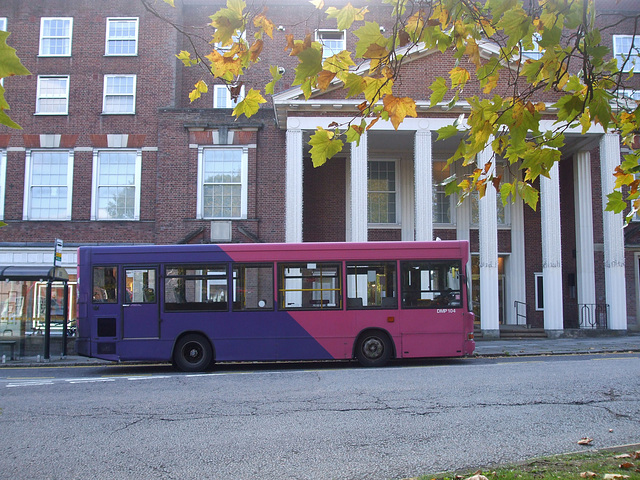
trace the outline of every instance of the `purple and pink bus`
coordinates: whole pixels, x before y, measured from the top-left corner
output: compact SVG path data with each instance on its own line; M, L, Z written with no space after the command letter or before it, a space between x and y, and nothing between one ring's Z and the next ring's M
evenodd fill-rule
M152 246L86 246L78 249L78 295L77 350L80 355L116 361L169 361L183 371L201 371L212 367L214 362L356 359L364 366L382 366L391 358L448 357L471 355L474 350L474 318L469 306L468 274L465 270L469 256L469 244L465 241L420 242L182 245Z

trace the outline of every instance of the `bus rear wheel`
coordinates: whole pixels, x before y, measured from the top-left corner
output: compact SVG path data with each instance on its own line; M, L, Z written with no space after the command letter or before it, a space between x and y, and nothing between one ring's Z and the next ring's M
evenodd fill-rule
M392 346L388 336L385 333L377 331L367 332L361 336L357 344L356 351L356 358L361 365L367 367L380 367L385 365L391 357L392 353Z
M201 335L195 334L188 334L181 338L176 344L174 352L174 363L177 368L183 371L192 372L205 371L213 364L213 350L208 340Z

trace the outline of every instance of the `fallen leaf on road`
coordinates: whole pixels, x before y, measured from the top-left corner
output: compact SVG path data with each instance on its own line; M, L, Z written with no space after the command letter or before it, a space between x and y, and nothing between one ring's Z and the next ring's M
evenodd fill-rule
M467 480L487 480L489 479L485 476L480 474L477 474L473 476L466 479Z
M583 438L577 442L580 445L591 445L591 444L593 441L593 439L588 437L585 437Z

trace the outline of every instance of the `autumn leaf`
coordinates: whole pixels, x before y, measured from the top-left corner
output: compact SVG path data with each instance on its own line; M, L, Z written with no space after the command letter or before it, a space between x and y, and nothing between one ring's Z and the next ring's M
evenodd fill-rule
M333 157L337 153L341 151L344 145L340 139L335 138L335 132L318 127L314 133L311 136L309 143L311 146L310 152L314 168L324 164L329 159Z
M250 49L250 58L251 62L256 62L259 58L260 54L262 51L264 44L263 40L257 39L253 44Z
M190 101L192 102L199 98L201 98L200 97L202 93L206 93L208 91L208 87L206 83L204 81L200 80L195 84L195 88L190 92L189 97Z
M247 117L250 117L256 113L259 109L259 105L267 102L262 96L258 90L250 89L243 100L239 102L233 110L233 114L236 118L243 114Z
M172 7L175 7L174 0L162 0L166 3Z
M318 88L323 91L327 89L329 86L332 80L335 78L336 74L332 72L326 70L322 70L318 75Z
M389 94L383 98L384 110L389 113L389 116L393 126L397 130L399 126L403 121L406 116L417 117L415 101L409 97L404 97L400 98Z
M586 446L587 445L591 445L593 441L593 439L588 437L584 437L577 442L580 445Z
M591 471L588 471L580 473L580 477L583 478L592 478L597 477L597 473Z
M309 0L309 3L313 4L316 8L317 9L323 9L324 7L324 0Z
M263 12L255 17L253 22L255 27L261 31L265 33L271 38L273 38L273 31L275 27L274 23L265 16Z

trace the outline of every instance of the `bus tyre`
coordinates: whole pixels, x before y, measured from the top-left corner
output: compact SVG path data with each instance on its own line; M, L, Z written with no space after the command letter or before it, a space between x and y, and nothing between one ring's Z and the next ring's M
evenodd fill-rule
M188 334L181 338L177 343L174 350L174 363L177 368L182 371L192 372L203 371L207 370L213 363L213 353L212 348L208 340L201 335L195 334Z
M391 357L392 353L392 347L388 335L382 332L376 331L363 333L358 341L356 349L356 358L361 365L367 367L380 367L385 365Z

